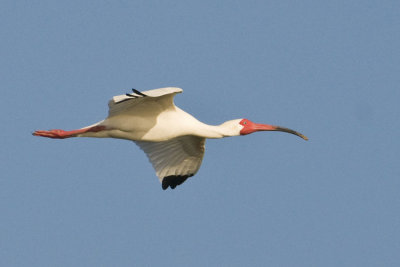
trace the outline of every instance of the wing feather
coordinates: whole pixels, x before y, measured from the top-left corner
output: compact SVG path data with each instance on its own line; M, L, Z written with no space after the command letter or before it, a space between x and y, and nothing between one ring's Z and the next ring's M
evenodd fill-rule
M172 188L184 182L189 177L194 175L200 167L204 155L205 147L205 138L188 135L186 136L181 136L167 141L159 142L135 141L135 142L146 154L155 170L157 175L162 183L163 189L165 189L169 186ZM164 182L164 178L168 178Z
M108 104L109 108L109 112L108 116L114 116L131 109L143 103L151 101L158 101L163 102L164 107L173 106L173 98L175 94L183 92L183 90L179 88L175 87L168 87L164 88L156 89L140 92L134 89L132 94L128 94L115 96L110 100Z

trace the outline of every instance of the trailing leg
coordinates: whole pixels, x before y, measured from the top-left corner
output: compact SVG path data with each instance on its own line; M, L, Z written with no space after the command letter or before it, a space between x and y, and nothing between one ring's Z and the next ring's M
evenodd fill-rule
M102 131L106 129L106 127L101 125L100 125L95 126L86 128L68 131L63 130L59 129L47 130L49 131L43 130L38 130L32 133L35 136L39 136L56 139L63 139L72 137L76 137L80 134L92 132L98 132Z

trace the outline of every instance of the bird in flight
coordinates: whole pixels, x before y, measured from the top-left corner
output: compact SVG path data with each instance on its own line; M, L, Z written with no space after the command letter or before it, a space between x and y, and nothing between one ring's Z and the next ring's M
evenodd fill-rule
M237 119L228 121L216 126L204 124L186 112L176 106L173 101L175 95L184 90L174 87L168 87L141 92L132 88L132 93L113 97L108 103L109 109L108 117L100 122L80 129L67 131L58 129L48 130L37 130L32 135L58 139L78 137L114 138L132 140L145 152L155 170L164 190L169 187L173 189L187 180L186 179L194 175L199 169L204 155L206 138L219 138L251 134L258 131L280 131L296 135L304 139L309 140L303 134L287 128L273 125L254 123L247 119Z

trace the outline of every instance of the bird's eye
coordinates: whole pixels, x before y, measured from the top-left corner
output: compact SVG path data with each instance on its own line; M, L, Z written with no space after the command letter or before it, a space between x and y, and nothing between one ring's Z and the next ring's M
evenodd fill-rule
M248 123L246 122L245 120L243 123L244 125Z

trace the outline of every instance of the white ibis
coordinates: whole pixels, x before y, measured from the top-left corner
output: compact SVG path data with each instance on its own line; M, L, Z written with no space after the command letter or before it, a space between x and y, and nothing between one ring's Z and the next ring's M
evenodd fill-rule
M80 129L68 131L56 129L47 131L39 130L35 131L32 135L58 139L74 137L107 137L132 140L146 153L165 191L169 186L173 189L184 182L187 178L192 176L199 170L205 150L205 138L220 138L232 136L246 135L258 131L280 131L294 134L308 141L307 137L293 130L278 126L254 123L246 119L237 119L228 121L216 126L204 124L189 114L174 105L173 98L177 93L182 93L182 89L174 87L169 87L141 92L132 88L133 93L113 97L109 102L109 113L107 119Z

